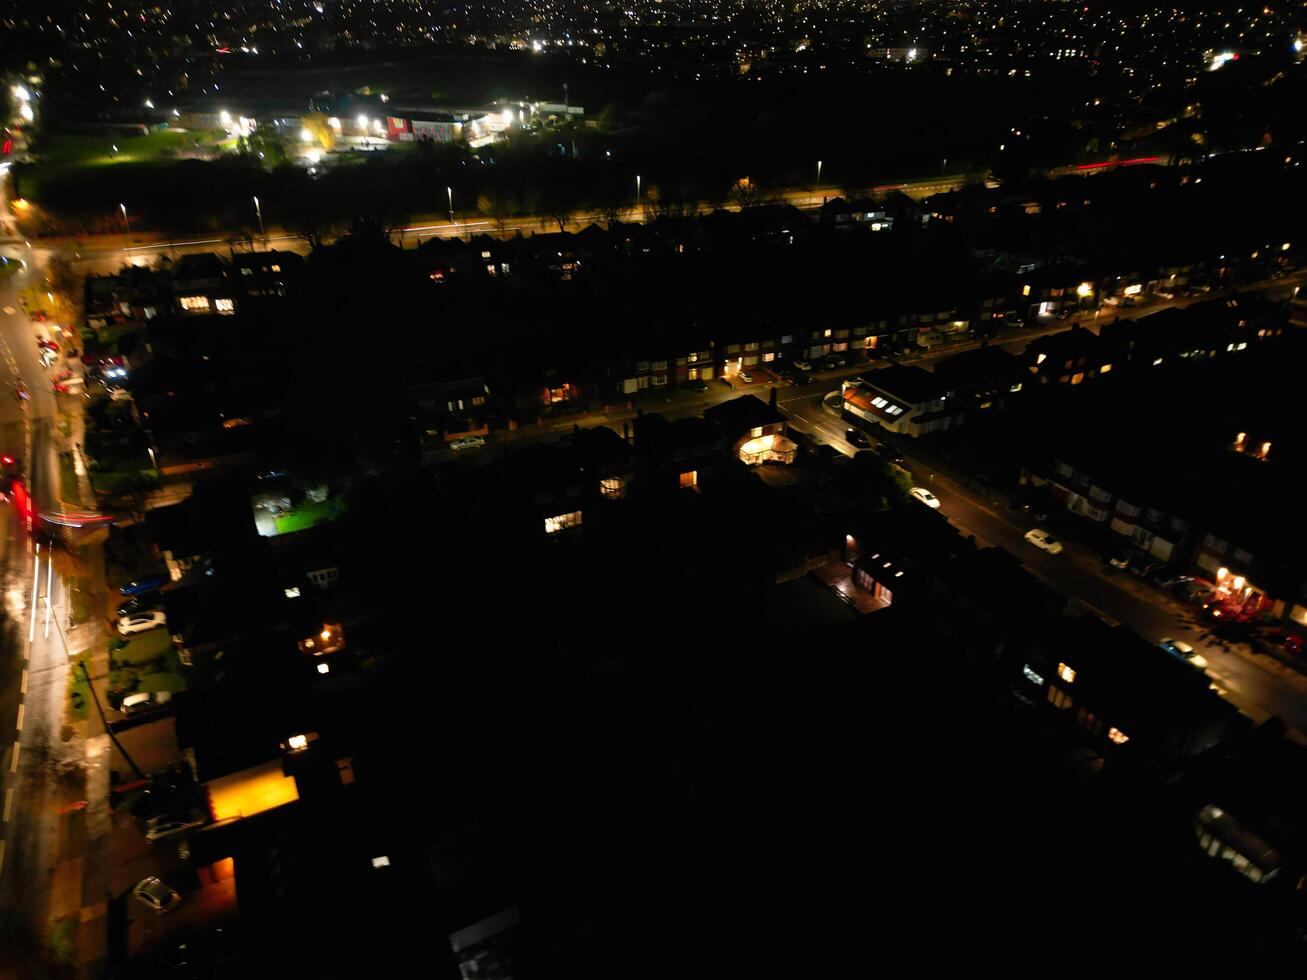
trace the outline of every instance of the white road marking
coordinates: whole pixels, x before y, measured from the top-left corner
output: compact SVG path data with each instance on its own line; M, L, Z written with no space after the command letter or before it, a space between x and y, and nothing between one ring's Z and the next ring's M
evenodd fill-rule
M25 695L27 693L28 673L27 669L23 668L21 672L20 683L20 693Z
M25 704L20 703L18 707L16 726L16 730L21 732L24 726L25 712Z
M8 822L11 816L14 793L13 787L8 787L5 792L5 796L3 808L3 821Z
M10 773L15 773L18 771L18 767L21 745L19 741L14 741L13 750L10 768Z

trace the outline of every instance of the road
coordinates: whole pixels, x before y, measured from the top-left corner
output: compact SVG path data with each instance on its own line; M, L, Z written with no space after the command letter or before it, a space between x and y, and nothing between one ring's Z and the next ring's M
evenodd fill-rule
M17 236L17 230L7 218L0 234L0 244L20 248L15 253L42 267L49 256L61 251L75 252L85 272L100 274L114 273L125 264L148 264L161 255L173 256L226 249L234 244L231 238L203 236L170 240L148 234L91 236L68 242L29 242ZM485 235L503 237L560 230L557 222L547 216L520 216L497 223L474 212L454 214L454 220L418 220L397 231L401 244L412 246L429 239ZM882 185L869 190L880 193L896 190L918 198L963 187L968 178L962 174ZM822 190L801 188L780 192L773 200L805 210L815 210L840 192L835 188ZM302 237L278 230L269 204L269 234L255 242L262 246L307 255L311 248ZM564 223L564 230L575 233L593 224L607 224L607 216L599 211L577 211ZM653 218L653 210L635 206L617 216L625 223L642 223ZM724 205L728 210L739 210L737 205Z
M53 574L47 536L36 518L35 531L17 496L0 510L0 575L3 579L5 601L0 616L0 900L0 915L42 937L53 901L60 907L78 907L83 900L78 839L83 825L76 811L60 812L84 796L86 744L65 721L69 667L61 628L67 621L67 599L60 578ZM37 273L29 268L0 282L0 449L22 460L35 508L55 508L60 496L56 441L57 409L45 369L38 359L35 328L22 311L19 293ZM14 386L19 378L27 381L30 398L20 402ZM14 260L25 258L23 248L0 247L0 252ZM0 194L0 213L8 211Z

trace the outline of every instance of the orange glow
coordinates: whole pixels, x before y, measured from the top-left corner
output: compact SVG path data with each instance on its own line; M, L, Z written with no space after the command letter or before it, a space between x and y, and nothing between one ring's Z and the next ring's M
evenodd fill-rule
M213 818L219 820L235 817L247 817L299 800L295 779L283 774L281 760L277 760L211 781L207 785Z

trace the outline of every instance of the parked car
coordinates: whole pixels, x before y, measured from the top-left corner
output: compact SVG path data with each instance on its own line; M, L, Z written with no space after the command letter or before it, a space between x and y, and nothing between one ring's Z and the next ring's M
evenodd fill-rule
M126 636L133 635L165 626L167 621L165 612L157 610L151 610L121 617L118 622L117 629L120 634Z
M151 576L142 579L130 582L120 588L120 593L126 596L139 596L157 590L169 580L163 576Z
M479 436L467 436L454 439L450 443L450 448L454 451L460 451L468 449L484 447L486 443L484 438Z
M127 716L132 716L146 712L162 706L171 700L171 692L141 692L126 696L121 703L121 709Z
M1037 528L1029 531L1025 534L1025 540L1052 555L1060 554L1063 550L1063 543L1045 530Z
M1307 641L1303 634L1294 633L1285 636L1282 645L1286 652L1295 656L1302 656L1307 647Z
M811 380L810 376L799 370L793 368L780 372L780 377L794 385L801 385L809 383Z
M813 371L813 363L807 360L799 359L792 362L794 368L803 371Z
M1114 553L1108 557L1107 562L1111 567L1124 570L1130 566L1133 552L1125 551Z
M1150 578L1166 568L1166 563L1161 559L1154 556L1145 555L1141 553L1139 560L1132 563L1129 570L1137 576L1144 578Z
M163 814L172 813L187 809L187 804L194 801L198 796L200 789L197 784L179 781L175 783L162 779L152 779L149 784L131 804L130 812L133 816L148 820Z
M744 384L751 384L754 380L752 375L746 371L741 370L737 373L737 377L740 382Z
M707 392L710 388L709 384L703 380L694 380L687 383L690 390L698 392Z
M131 895L160 915L170 912L182 903L181 895L166 884L158 876L153 876L140 880L132 891Z
M1208 666L1208 661L1194 650L1188 643L1170 638L1164 638L1158 644L1161 649L1198 670L1206 670Z
M146 831L145 838L149 843L174 837L189 830L204 826L207 822L205 815L198 810L194 811L167 814L161 818L155 818Z
M1194 578L1176 587L1175 592L1183 601L1206 607L1212 603L1217 597L1215 586L1202 580Z
M1025 326L1025 321L1020 317L1014 314L1007 314L1002 319L1003 326L1011 328L1020 328Z
M1153 581L1160 587L1173 590L1193 580L1193 576L1176 573L1174 569L1168 566L1164 566L1153 575Z
M845 440L851 445L857 448L863 449L867 449L871 448L871 443L867 436L860 430L854 428L850 428L845 430Z
M893 464L902 464L906 461L904 455L895 447L887 443L882 443L877 446L876 450L881 457Z
M938 509L940 506L940 501L932 492L927 489L919 487L915 487L910 490L910 496L914 499L933 509Z
M150 597L144 596L136 596L125 601L117 607L117 616L122 617L129 616L135 613L153 610L153 606Z
M826 367L830 369L846 367L848 363L847 357L841 354L828 355L825 360Z

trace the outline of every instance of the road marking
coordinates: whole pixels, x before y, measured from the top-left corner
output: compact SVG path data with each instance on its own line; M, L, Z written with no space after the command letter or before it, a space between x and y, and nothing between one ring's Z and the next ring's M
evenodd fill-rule
M16 726L16 730L21 732L24 726L25 710L25 704L20 704L18 707Z
M10 768L10 773L16 773L18 770L18 766L21 746L20 742L15 741L13 745L13 751Z
M23 668L21 672L20 681L20 693L24 695L27 693L28 673L27 668Z
M8 787L5 792L5 796L3 808L3 821L8 822L11 816L14 793L13 787Z

